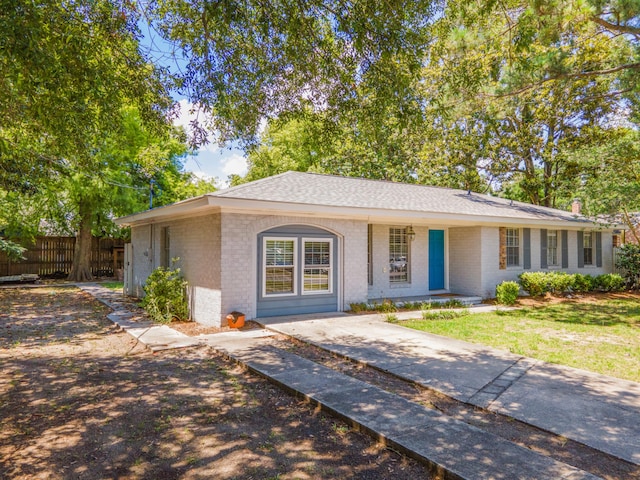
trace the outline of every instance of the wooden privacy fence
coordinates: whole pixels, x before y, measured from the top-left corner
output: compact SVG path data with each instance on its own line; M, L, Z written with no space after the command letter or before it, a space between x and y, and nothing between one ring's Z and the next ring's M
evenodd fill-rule
M69 273L73 261L75 244L75 237L37 237L35 244L29 248L23 255L27 259L19 261L9 260L5 254L0 251L0 276L5 276L25 274L37 274L41 276L64 276ZM92 273L97 276L115 276L117 270L123 268L123 255L124 241L120 239L93 237L92 243L91 264Z

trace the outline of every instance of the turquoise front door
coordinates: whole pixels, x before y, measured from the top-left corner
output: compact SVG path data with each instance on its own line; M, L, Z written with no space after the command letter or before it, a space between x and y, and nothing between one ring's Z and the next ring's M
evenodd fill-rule
M429 230L429 291L445 289L445 251L444 230Z

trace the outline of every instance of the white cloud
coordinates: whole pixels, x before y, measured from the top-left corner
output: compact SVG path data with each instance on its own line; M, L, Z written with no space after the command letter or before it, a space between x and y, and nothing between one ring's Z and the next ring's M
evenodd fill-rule
M216 178L223 187L228 186L227 177L232 174L243 175L247 173L247 164L243 151L231 145L230 148L221 148L215 141L216 133L212 132L208 136L209 142L197 150L194 155L189 157L184 164L185 170L190 171L200 178L212 179ZM183 127L188 135L191 131L190 123L196 119L207 124L202 112L198 112L192 103L185 99L179 100L179 116L174 120L174 124Z
M247 170L247 161L243 156L236 153L226 158L222 159L222 170L227 176L233 174L242 175L246 174Z

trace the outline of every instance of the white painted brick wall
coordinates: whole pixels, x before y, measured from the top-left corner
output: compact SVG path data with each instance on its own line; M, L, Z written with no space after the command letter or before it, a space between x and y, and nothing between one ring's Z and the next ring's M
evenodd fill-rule
M484 297L495 297L495 287L503 281L517 281L518 275L525 271L522 267L522 248L520 267L510 267L505 270L499 270L499 227L482 227L482 236L481 245L483 268L482 287L478 293ZM578 269L577 231L569 230L567 235L568 241L568 269L552 268L547 270L565 271L569 273L580 273L594 275L599 275L605 273L611 273L613 268L612 251L612 232L602 232L602 252L603 266L599 268L595 267L595 250L594 254L594 266L587 266ZM540 264L540 229L531 228L531 267L530 271L541 271ZM561 255L561 242L559 237L558 242L559 257ZM558 264L562 264L561 257Z
M154 268L153 261L153 244L151 236L151 224L142 226L132 227L131 231L132 255L133 272L132 279L132 285L133 295L137 297L141 297L145 294L142 288L146 280Z
M373 285L368 286L368 297L378 299L425 295L428 293L428 227L413 226L416 235L410 246L410 283L391 283L389 279L389 228L405 228L407 225L389 225L373 224L372 229L372 245Z
M132 228L132 237L134 265L134 291L138 297L143 295L142 287L154 268L160 265L160 253L162 231L163 227L170 226L170 258L180 258L175 266L179 267L189 283L189 296L192 319L202 324L218 326L221 312L221 298L220 265L218 259L220 255L220 214L195 217Z
M248 319L255 317L257 296L257 247L257 236L260 232L284 225L292 224L307 225L325 229L338 235L339 249L339 257L336 265L341 273L338 288L342 290L342 309L348 309L351 302L363 302L367 300L367 222L347 220L281 216L232 214L223 213L221 225L224 233L221 247L222 317L234 310L240 311L246 314Z
M482 265L482 232L481 227L458 227L449 229L449 266L450 290L452 293L469 295L479 295L481 291Z
M261 215L225 214L199 216L180 220L132 228L133 260L133 286L135 295L142 296L142 286L153 269L159 265L162 227L171 226L170 256L181 258L178 263L190 285L190 297L193 319L203 324L217 326L225 324L227 314L234 310L243 311L248 319L255 318L257 293L257 234L263 231L287 224L308 225L328 230L338 235L339 253L336 265L340 272L338 289L343 310L349 309L349 303L364 302L371 298L386 298L428 294L428 228L415 226L416 237L411 246L411 283L407 285L390 285L389 278L388 225L373 225L373 243L374 281L372 287L367 284L367 225L366 221ZM450 292L493 297L495 292L495 286L505 280L517 280L522 267L499 270L499 227L456 227L446 230L449 288ZM577 268L577 232L568 231L569 271L595 275L612 272L612 232L602 232L603 267ZM532 271L540 270L540 230L531 228L531 249Z

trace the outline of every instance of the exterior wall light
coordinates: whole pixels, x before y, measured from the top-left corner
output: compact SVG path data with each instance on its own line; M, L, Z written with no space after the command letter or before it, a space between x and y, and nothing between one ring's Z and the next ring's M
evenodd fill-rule
M412 241L414 240L416 235L414 230L413 230L412 226L407 226L405 230L405 233L409 240Z

